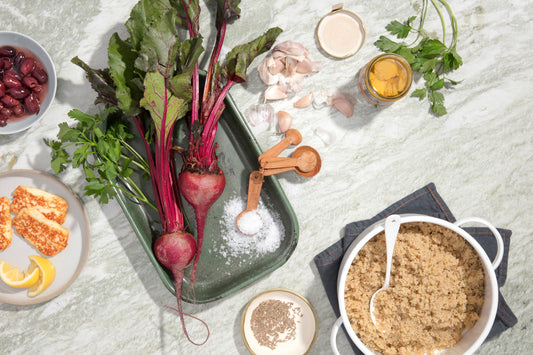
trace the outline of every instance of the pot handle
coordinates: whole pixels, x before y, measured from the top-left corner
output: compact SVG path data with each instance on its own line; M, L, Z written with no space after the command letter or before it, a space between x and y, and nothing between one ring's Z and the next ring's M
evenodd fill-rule
M335 322L333 326L331 331L330 338L331 348L334 354L335 355L340 355L339 351L338 350L336 340L338 332L340 328L343 323L343 321L342 317L339 317Z
M496 269L500 264L503 258L504 244L501 234L498 231L492 224L485 220L480 218L475 217L466 218L455 222L454 225L460 226L463 224L473 222L479 223L484 225L490 229L496 239L497 243L497 252L493 262L492 263L493 268Z

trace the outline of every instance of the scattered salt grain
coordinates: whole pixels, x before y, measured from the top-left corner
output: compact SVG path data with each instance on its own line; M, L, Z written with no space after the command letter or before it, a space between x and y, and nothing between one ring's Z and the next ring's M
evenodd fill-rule
M218 248L218 252L226 256L227 263L232 262L232 258L246 256L258 256L273 252L279 248L285 235L284 227L277 213L268 209L261 198L256 211L260 216L262 225L258 233L252 236L243 234L237 229L236 220L237 216L245 209L246 203L241 197L237 196L226 201L224 205L224 210L220 220L221 226L221 239Z

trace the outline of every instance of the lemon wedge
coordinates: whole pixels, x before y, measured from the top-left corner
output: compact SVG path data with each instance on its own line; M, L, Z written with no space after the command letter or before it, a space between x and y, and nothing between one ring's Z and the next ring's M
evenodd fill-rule
M37 296L50 286L50 284L54 281L56 272L55 267L51 261L41 256L34 255L29 257L31 261L30 268L34 267L40 271L39 276L37 282L30 287L28 291L28 296L33 297Z
M30 287L34 285L38 282L40 275L40 270L35 266L30 265L25 272L20 271L19 269L4 261L0 261L0 277L4 283L12 287L17 288L25 288Z

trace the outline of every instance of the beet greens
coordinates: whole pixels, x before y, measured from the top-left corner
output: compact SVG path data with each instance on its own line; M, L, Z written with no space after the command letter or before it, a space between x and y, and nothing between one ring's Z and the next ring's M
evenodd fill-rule
M84 70L91 85L97 94L95 104L100 104L102 112L120 112L121 116L131 120L144 146L144 157L136 153L147 164L155 199L154 204L145 199L140 201L156 207L162 227L161 235L154 240L154 252L160 263L174 275L179 314L185 334L192 343L185 326L181 304L181 293L185 267L194 259L190 282L191 288L194 282L203 238L203 231L208 210L221 194L225 184L224 175L217 162L215 138L219 119L224 109L224 100L233 84L246 82L246 70L256 56L269 50L281 32L280 28L273 28L257 38L230 51L223 63L219 61L228 22L240 17L239 0L217 0L216 28L217 32L214 50L211 55L202 97L200 91L199 58L203 51L199 20L200 8L198 0L140 0L133 8L125 24L129 37L122 40L116 32L111 36L108 47L108 68L94 69L76 56L71 61ZM194 207L197 223L196 241L186 230L180 200L180 194ZM184 117L188 117L189 136L187 149L175 148L173 139L175 123ZM52 155L66 163L71 162L61 142L48 142L53 151ZM174 156L176 150L180 152L183 162L182 170L178 176ZM181 38L183 27L189 33L186 39ZM78 141L81 150L87 150L84 141ZM92 172L85 169L89 184ZM84 115L77 113L70 116L75 119ZM69 126L63 125L62 135ZM114 164L112 159L107 163Z

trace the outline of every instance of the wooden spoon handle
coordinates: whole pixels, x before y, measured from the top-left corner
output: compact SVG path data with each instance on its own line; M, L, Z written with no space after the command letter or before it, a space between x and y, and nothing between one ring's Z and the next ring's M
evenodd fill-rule
M291 145L296 145L302 142L302 136L300 132L295 129L290 129L286 131L284 139L266 151L258 157L259 164L261 165L263 160L267 158L276 157L284 150Z
M251 211L257 209L263 182L263 178L264 176L262 172L258 171L252 171L249 178L248 194L247 199L246 211Z
M297 170L296 169L295 167L283 167L285 168L281 168L267 169L263 171L263 176L269 176L293 170Z
M288 168L297 166L298 162L299 161L295 158L281 157L276 157L272 158L268 157L267 159L263 160L261 165L263 169L267 170L271 169L284 168Z

